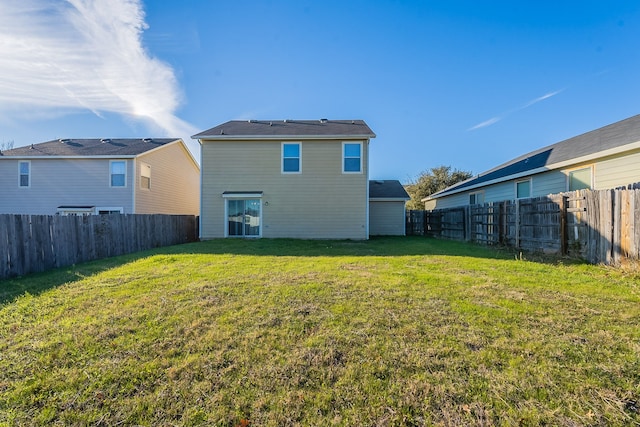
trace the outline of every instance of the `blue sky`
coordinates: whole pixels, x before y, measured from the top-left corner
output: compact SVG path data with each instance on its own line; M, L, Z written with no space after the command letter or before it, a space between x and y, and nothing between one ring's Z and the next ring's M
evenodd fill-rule
M545 1L335 1L75 0L2 0L0 10L0 142L13 141L18 146L60 138L177 136L197 147L189 136L232 119L364 119L378 136L371 143L370 178L410 181L429 168L443 165L478 173L533 150L640 113L640 3L633 1Z

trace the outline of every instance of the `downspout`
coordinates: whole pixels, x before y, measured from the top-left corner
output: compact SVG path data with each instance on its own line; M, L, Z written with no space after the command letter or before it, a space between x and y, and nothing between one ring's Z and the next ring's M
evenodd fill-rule
M132 193L132 210L132 214L138 213L136 211L136 188L135 181L137 174L137 158L135 157L131 160L133 160L133 164L132 169L133 171L131 179Z
M198 240L202 240L202 229L203 195L203 167L204 169L203 157L204 145L200 139L198 141L200 145L200 157L199 178L200 184L199 193L200 201L199 205L198 226Z
M370 140L368 138L366 141L366 160L367 158L366 167L366 180L365 184L366 190L366 240L369 240L369 212L370 208L369 183L369 144Z

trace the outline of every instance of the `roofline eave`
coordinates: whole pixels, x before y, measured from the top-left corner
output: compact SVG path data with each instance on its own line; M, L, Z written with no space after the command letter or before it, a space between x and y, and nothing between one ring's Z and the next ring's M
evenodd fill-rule
M364 139L368 140L376 137L376 134L359 135L289 135L219 135L195 135L191 136L192 139L196 139L202 143L203 141L210 141L217 140L215 141L228 140L278 140L289 139L294 140L296 139L311 140L342 139L356 139L360 140Z
M450 191L446 191L421 199L422 202L433 200L446 196L448 196L483 187L515 179L538 174L544 172L558 169L606 157L613 155L635 150L640 149L640 141L618 147L598 152L572 159L556 163L542 167L503 177Z

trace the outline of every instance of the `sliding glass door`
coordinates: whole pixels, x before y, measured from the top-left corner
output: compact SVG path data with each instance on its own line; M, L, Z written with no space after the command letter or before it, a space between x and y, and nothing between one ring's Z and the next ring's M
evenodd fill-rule
M228 224L227 235L230 237L260 237L260 231L261 209L261 203L260 199L227 199L227 220Z

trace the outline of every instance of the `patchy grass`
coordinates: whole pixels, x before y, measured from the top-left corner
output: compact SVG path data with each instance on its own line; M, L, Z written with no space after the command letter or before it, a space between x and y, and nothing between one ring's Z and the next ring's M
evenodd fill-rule
M459 243L419 238L387 238L364 241L223 240L184 245L106 260L0 283L0 425L147 425L210 426L356 425L397 426L420 425L640 425L640 276L635 269L620 270L569 262L531 262L510 254Z

